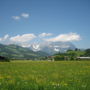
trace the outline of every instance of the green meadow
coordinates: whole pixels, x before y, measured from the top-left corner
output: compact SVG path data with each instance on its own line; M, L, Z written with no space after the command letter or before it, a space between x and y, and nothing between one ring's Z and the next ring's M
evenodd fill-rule
M47 61L25 61L21 60L23 61L18 61L4 62L0 62L0 90L90 90L90 61L53 61L55 62Z

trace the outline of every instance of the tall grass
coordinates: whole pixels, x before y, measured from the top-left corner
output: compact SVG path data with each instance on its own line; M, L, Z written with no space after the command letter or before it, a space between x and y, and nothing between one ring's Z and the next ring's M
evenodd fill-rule
M14 61L10 62L0 62L0 90L90 90L90 61L60 61L55 62L41 61Z

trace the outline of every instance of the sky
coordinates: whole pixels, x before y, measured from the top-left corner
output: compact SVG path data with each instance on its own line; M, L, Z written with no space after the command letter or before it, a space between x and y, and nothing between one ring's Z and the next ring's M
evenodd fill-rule
M90 0L0 0L0 43L7 44L13 44L11 43L20 44L26 44L26 46L32 42L39 42L43 40L43 41L54 42L62 41L63 42L72 42L78 48L90 48Z

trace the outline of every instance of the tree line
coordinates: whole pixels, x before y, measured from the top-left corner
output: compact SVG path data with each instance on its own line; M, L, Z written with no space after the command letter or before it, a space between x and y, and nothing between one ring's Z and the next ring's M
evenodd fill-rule
M54 55L54 59L55 61L62 60L78 60L77 56L78 57L90 57L90 49L82 50L76 48L75 50L68 50L64 53L60 53L60 52Z

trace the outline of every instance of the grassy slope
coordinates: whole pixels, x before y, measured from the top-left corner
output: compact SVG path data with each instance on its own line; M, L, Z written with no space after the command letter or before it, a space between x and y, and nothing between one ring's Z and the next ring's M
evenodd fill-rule
M9 62L2 63L4 62L0 62L0 90L90 90L90 61L65 61L55 62L39 61L15 61L8 63Z
M29 49L30 48L26 48L19 46L11 44L13 45L4 45L0 44L0 56L8 57L9 58L18 60L16 59L33 59L41 57L48 56L48 54L40 51L39 52L35 52Z

